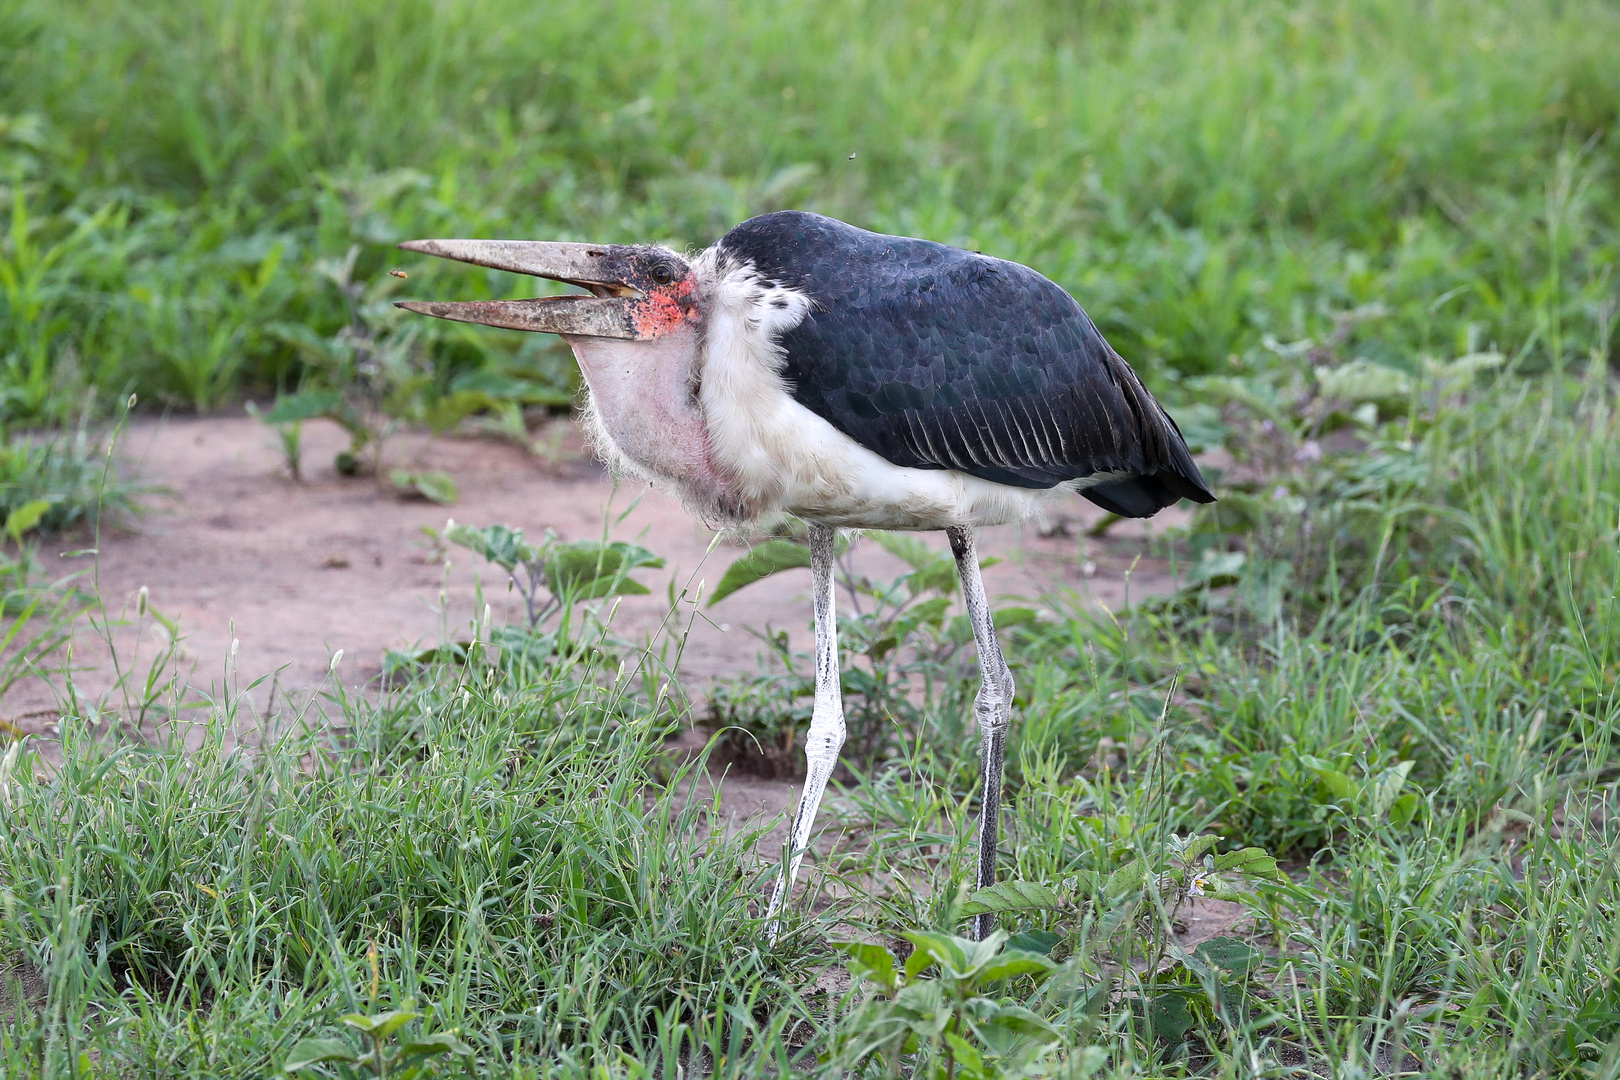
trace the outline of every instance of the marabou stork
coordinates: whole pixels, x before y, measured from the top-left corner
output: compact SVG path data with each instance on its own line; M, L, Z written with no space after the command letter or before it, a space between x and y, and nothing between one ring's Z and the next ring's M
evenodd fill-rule
M816 639L816 695L806 746L807 775L765 926L773 939L844 737L832 576L836 528L947 531L978 649L982 681L974 707L982 738L982 805L978 836L978 886L994 884L1003 759L1014 689L986 601L972 529L1021 519L1073 491L1121 517L1146 517L1182 499L1213 501L1176 425L1067 291L1023 265L924 240L877 234L810 212L778 212L749 219L692 259L660 246L484 240L421 240L400 245L407 250L568 283L592 294L464 303L406 302L399 307L440 318L561 335L573 348L589 391L584 419L599 454L621 470L674 490L692 512L713 525L739 526L787 513L808 523ZM980 915L973 934L988 935L994 918Z

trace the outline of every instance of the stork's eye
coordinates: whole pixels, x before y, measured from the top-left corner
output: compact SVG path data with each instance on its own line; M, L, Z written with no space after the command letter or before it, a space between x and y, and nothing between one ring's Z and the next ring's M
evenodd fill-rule
M659 285L668 285L674 280L675 276L673 270L667 264L658 264L653 267L650 273L652 280Z

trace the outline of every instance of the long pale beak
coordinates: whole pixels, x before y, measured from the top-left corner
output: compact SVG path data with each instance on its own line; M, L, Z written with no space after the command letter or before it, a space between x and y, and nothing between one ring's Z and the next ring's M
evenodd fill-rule
M617 278L609 268L616 260L613 245L505 240L428 239L399 243L401 249L568 283L588 289L594 296L571 295L515 300L456 302L400 301L396 306L410 311L444 319L533 332L640 340L646 337L636 329L631 305L643 294Z

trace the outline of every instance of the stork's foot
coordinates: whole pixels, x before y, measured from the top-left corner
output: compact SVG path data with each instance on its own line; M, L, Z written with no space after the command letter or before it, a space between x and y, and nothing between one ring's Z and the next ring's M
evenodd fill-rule
M765 933L767 944L773 946L780 932L781 917L791 896L798 869L805 853L809 847L819 806L836 762L836 752L831 760L824 762L812 762L807 770L806 783L799 800L781 870L767 910Z

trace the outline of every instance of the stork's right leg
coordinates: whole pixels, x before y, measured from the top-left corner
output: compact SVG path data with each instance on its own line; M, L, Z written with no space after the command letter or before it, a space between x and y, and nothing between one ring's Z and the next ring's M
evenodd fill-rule
M769 943L773 943L779 931L780 915L790 895L803 854L808 847L818 809L846 735L837 645L833 582L835 529L812 524L809 528L816 644L816 674L814 707L805 746L807 774L794 819L778 882L768 909L765 933Z

